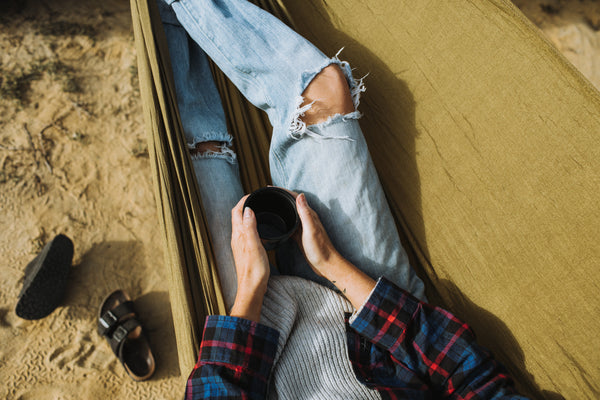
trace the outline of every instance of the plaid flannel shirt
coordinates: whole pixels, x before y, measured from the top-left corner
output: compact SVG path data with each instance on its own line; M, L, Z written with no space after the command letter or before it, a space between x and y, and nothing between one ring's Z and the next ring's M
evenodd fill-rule
M349 357L357 379L363 384L379 391L383 399L425 399L436 398L467 399L524 399L516 394L513 383L501 365L495 361L487 351L476 343L473 333L467 325L445 310L423 303L382 277L365 303L352 319L348 314L346 320ZM276 351L279 333L274 329L258 323L239 318L222 316L209 316L206 321L199 359L188 380L185 399L266 399L268 382Z

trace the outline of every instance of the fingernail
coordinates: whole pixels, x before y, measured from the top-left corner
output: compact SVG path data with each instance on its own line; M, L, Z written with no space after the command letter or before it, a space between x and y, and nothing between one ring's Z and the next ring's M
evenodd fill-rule
M244 210L243 217L246 218L251 218L252 214L252 212L250 208L248 207L247 206Z
M307 201L305 196L303 192L302 194L299 195L299 198L301 205L305 206L307 205Z

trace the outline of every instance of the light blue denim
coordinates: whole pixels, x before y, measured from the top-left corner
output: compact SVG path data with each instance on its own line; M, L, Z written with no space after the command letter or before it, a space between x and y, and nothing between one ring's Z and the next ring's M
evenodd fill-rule
M204 141L218 141L229 145L232 139L227 131L223 109L207 63L207 54L229 78L250 102L266 112L273 127L269 161L273 185L283 187L306 195L309 204L317 212L333 243L344 257L375 279L383 275L421 299L425 298L423 284L409 264L359 124L360 113L356 110L350 114L333 116L323 123L307 127L299 118L311 105L300 107L303 101L302 94L313 78L325 67L334 63L340 66L346 77L356 108L364 88L361 80L355 80L348 63L326 56L308 41L270 14L248 2L240 0L168 0L158 1L167 36L181 119L189 146ZM199 185L227 306L231 306L235 297L236 283L235 267L230 247L231 229L231 210L243 195L235 154L224 145L222 152L211 152L192 158ZM312 271L295 243L291 242L278 251L279 273L299 276L332 287L331 283L319 277Z

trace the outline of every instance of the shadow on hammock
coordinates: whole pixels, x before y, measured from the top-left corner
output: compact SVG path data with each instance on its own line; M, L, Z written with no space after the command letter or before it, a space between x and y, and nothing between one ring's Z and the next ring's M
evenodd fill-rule
M526 369L524 354L517 340L503 321L490 312L474 303L452 282L448 280L441 280L439 286L440 292L446 292L451 304L446 304L445 307L471 326L479 343L489 349L494 348L493 356L504 364L517 382L517 386L520 391L530 397L551 400L564 400L563 396L557 393L542 390L535 382L535 378Z
M547 391L542 391L526 368L524 354L518 342L504 322L491 313L469 300L453 282L446 280L438 280L434 267L429 264L430 257L428 252L426 230L424 226L421 193L421 179L417 162L416 144L420 134L415 117L417 104L406 82L402 78L404 70L393 71L370 50L348 35L336 28L323 2L311 2L311 9L307 11L307 4L289 1L285 4L290 16L298 16L299 21L311 20L311 25L318 25L321 32L328 32L327 37L316 37L307 24L297 24L293 27L327 54L334 54L344 46L340 59L349 61L356 78L369 73L365 81L367 90L361 99L360 109L364 114L360 123L384 188L394 191L394 196L387 195L390 206L395 216L402 241L411 263L425 283L427 295L432 303L449 309L472 326L481 344L494 350L494 354L509 370L523 393L533 398L554 400L565 399L562 395ZM390 149L402 149L401 153L393 153ZM441 298L451 299L447 305ZM401 204L397 203L393 199L402 199ZM437 281L435 287L431 280Z

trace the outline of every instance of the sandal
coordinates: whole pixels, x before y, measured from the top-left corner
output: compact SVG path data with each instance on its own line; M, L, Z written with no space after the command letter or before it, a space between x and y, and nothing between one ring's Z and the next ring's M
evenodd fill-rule
M68 274L71 266L74 248L72 242L67 236L59 234L51 241L47 243L39 254L25 267L25 276L22 289L18 297L18 302L16 306L16 314L21 318L29 320L39 319L47 316L61 303L67 284Z
M98 329L99 334L107 339L114 353L118 358L131 378L137 381L142 381L151 377L155 369L155 361L148 342L134 311L133 302L123 290L117 290L106 297L99 310Z

